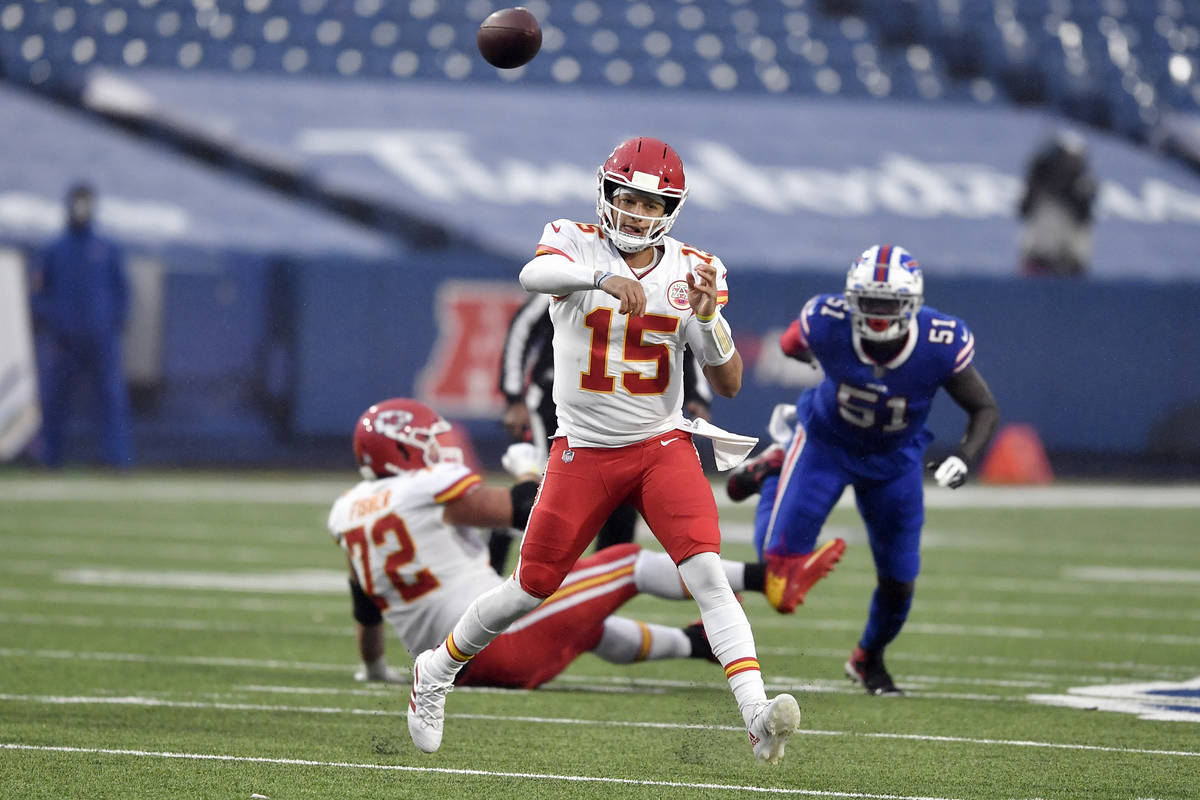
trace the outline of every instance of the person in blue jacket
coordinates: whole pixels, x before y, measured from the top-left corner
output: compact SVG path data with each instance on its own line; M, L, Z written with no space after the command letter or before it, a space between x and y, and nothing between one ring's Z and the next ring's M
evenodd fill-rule
M89 404L96 414L103 462L110 466L124 469L133 463L130 402L122 366L121 335L128 315L129 289L121 251L116 243L98 234L93 227L95 192L88 184L72 185L66 197L67 229L48 245L34 273L32 311L40 342L44 350L42 460L47 467L61 467L64 460L63 440L74 391L91 378L94 401Z

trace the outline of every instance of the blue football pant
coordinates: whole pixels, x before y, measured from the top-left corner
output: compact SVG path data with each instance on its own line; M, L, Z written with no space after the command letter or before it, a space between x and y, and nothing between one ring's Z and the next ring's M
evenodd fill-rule
M856 504L866 528L880 587L874 592L868 618L860 645L869 650L881 650L900 632L912 604L912 586L920 567L919 544L924 518L922 471L920 463L894 477L884 480L868 480L843 467L834 448L808 438L800 428L787 453L781 473L764 480L755 519L755 545L761 560L766 555L807 553L813 551L824 524L847 485L854 486Z

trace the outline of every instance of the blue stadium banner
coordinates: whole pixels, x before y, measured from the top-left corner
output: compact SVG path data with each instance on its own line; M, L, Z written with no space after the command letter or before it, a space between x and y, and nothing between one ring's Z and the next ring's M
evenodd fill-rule
M1034 152L1063 122L1039 111L952 105L838 101L747 95L722 97L719 112L711 95L555 90L515 86L485 87L409 81L401 83L138 72L129 77L161 110L303 166L332 185L395 203L453 227L472 240L514 257L528 255L545 221L562 215L590 221L595 215L595 171L613 145L631 135L653 135L674 145L684 160L691 192L675 235L722 258L733 268L843 270L857 253L876 240L900 242L916 254L928 272L1007 276L1017 272L1018 201L1026 165ZM1197 278L1195 245L1200 233L1200 177L1124 140L1089 131L1086 136L1100 185L1093 274L1102 277Z

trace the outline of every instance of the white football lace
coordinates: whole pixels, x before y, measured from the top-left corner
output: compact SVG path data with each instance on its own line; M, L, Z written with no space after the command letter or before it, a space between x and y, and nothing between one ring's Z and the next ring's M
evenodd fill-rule
M420 695L416 696L414 704L417 715L423 723L429 726L435 726L440 720L438 711L444 708L444 699L447 693L453 689L453 683L438 683L421 681L422 685ZM435 705L429 701L434 697L441 698L441 703Z

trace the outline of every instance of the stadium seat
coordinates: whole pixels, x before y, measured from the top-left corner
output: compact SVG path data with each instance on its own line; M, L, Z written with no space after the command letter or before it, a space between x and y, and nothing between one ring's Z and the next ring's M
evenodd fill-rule
M1200 100L1195 74L1200 68L1200 3L1177 0L1094 0L1048 4L1041 0L717 0L705 3L650 0L619 4L582 0L553 5L535 0L529 4L544 24L542 56L522 69L500 73L482 63L474 51L475 28L495 4L418 0L406 4L369 0L287 3L250 0L225 4L199 4L184 0L133 3L95 0L66 6L46 2L9 4L0 9L0 64L11 81L44 83L79 80L85 69L98 65L122 70L174 69L493 83L503 81L604 89L622 86L721 92L729 90L941 102L1007 102L1048 105L1068 117L1142 141L1162 112L1198 113Z

